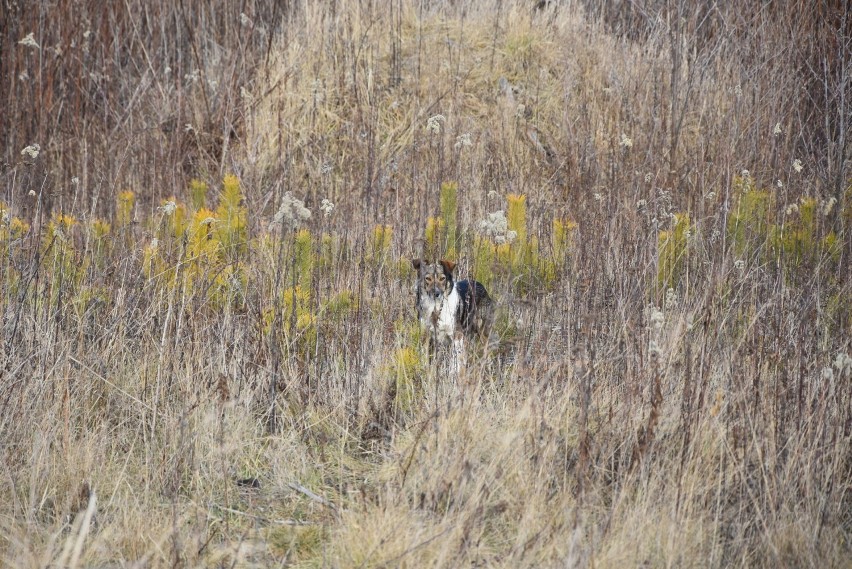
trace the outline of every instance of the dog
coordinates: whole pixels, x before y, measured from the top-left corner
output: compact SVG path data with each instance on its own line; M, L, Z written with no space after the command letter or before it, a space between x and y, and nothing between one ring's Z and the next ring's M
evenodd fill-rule
M441 345L451 345L455 356L452 361L454 370L460 370L464 363L465 353L464 337L478 337L487 345L494 314L494 303L484 286L475 280L456 280L456 263L446 260L431 262L413 258L412 263L417 273L415 306L422 328L428 334L430 353L434 354Z

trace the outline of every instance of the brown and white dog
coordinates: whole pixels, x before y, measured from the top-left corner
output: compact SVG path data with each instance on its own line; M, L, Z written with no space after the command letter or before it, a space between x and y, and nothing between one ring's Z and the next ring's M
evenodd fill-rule
M475 280L456 280L456 265L453 261L442 260L431 262L413 258L412 263L417 273L415 306L421 325L429 337L430 351L434 352L440 345L452 345L454 356L452 366L457 371L464 365L465 354L464 342L465 336L479 336L486 344L494 315L494 304L483 285Z

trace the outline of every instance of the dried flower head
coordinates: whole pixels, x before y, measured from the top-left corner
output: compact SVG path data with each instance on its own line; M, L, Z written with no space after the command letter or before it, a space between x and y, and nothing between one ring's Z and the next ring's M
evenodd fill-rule
M471 133L467 132L462 134L457 137L454 147L458 149L465 147L472 147Z
M164 214L168 216L172 215L175 211L177 206L175 201L168 201L158 208L159 210L163 211Z
M830 214L833 208L837 201L835 197L831 196L826 202L823 207L823 213L826 217Z
M26 35L23 39L19 40L18 44L28 47L39 49L41 48L34 38L34 34L35 33L31 32Z
M835 360L833 364L834 368L836 368L838 377L842 377L846 374L852 374L852 356L844 352L838 352Z
M652 307L649 318L651 326L658 331L663 327L665 320L664 313L656 307Z
M803 165L800 159L795 159L793 162L792 166L794 170L798 173L802 171L803 169Z
M445 116L438 114L431 117L427 120L426 129L434 134L439 134L441 131L441 123L446 121Z
M746 265L744 260L740 259L735 261L734 265L735 269L741 272L745 269Z
M773 135L778 137L781 133L782 135L782 130L781 123L777 122L773 129Z
M40 144L34 143L24 148L21 152L21 155L28 156L33 160L37 158L40 152Z
M479 223L480 232L492 240L495 244L500 245L513 242L517 237L517 232L508 229L508 221L503 210L499 210L496 212L488 214L486 218Z
M331 201L327 199L323 199L321 203L320 208L323 212L325 217L327 217L331 214L335 207L335 206Z
M634 145L632 139L625 134L622 134L621 139L620 145L626 148L630 148Z
M271 230L277 225L282 224L286 227L293 228L297 227L301 222L305 221L311 217L311 212L305 206L303 201L293 196L290 192L286 192L282 199L281 206L274 216L273 219L269 225L268 229Z
M668 311L673 310L677 306L678 300L677 295L674 288L668 288L666 292L665 305L665 309Z

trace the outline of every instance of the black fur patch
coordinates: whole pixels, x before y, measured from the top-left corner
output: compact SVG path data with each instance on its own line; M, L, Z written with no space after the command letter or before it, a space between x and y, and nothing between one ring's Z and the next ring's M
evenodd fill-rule
M473 329L478 332L479 324L476 320L477 315L481 316L490 311L492 301L485 288L481 283L473 280L461 280L456 283L455 286L461 298L457 320L465 330Z

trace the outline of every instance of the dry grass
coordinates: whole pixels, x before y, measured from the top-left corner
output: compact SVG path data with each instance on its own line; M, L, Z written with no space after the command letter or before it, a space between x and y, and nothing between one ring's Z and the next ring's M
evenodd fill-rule
M0 557L4 566L591 567L662 566L850 567L852 553L852 383L852 333L850 125L852 26L840 3L750 6L676 2L383 2L226 3L211 0L182 6L169 2L4 5L0 15L0 132L2 136L0 443ZM414 320L408 258L442 243L423 241L428 219L439 215L457 223L460 265L486 281L500 304L498 348L455 379L425 363ZM475 238L481 220L521 193L508 213L514 228L524 203L526 236L503 250ZM301 199L313 215L290 223L269 223L291 198ZM457 210L441 203L442 182L458 182ZM211 186L207 199L193 205L191 177ZM555 233L554 220L578 223L564 242ZM235 204L223 179L231 172L240 180ZM38 156L20 151L37 142Z

